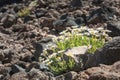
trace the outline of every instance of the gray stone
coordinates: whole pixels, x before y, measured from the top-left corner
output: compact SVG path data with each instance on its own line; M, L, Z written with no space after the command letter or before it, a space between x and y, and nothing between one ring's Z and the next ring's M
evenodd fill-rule
M119 74L120 76L120 61L116 62L111 66L110 72L115 72Z
M11 73L13 74L19 72L25 72L25 69L20 66L15 64L16 65L12 65L12 69Z
M72 71L67 73L66 73L56 77L56 80L73 80L74 78L77 74L76 72Z
M24 22L27 22L32 20L36 18L37 17L33 14L29 15L29 14L24 17Z
M100 49L95 52L94 55L88 57L88 59L86 63L86 67L88 68L89 67L98 66L100 64L106 64L110 65L114 63L115 62L120 60L120 37L114 37L116 38L112 38L114 39L112 40L107 43Z
M10 27L17 22L17 17L15 15L11 14L8 14L4 16L1 20L1 22L2 22L4 27L9 28Z
M115 73L110 73L102 71L101 71L99 72L98 72L91 74L89 80L119 80L120 79L120 75L119 75Z
M13 32L17 32L21 31L22 32L27 30L25 26L25 24L17 24L12 26L12 30Z
M107 25L107 29L111 31L112 32L108 34L113 37L116 36L120 36L120 21L115 21L117 22L113 21L115 22L109 22Z
M64 30L68 27L74 26L78 26L78 24L76 22L75 18L67 14L63 14L60 18L53 22L53 23L55 30L59 32Z
M16 3L21 1L23 0L0 0L0 6L1 6L12 3Z
M46 4L47 3L43 0L38 0L38 4L42 7L44 7Z
M14 74L8 79L11 80L31 80L27 77L27 73L23 72L19 72Z
M37 60L40 56L44 56L44 54L42 54L44 49L48 49L53 46L56 45L53 41L51 37L47 37L42 39L36 43L35 44L36 51L35 51L34 55L36 58Z
M1 68L0 66L0 80L8 80L10 78L10 74L9 74L11 70L11 67L6 67L2 66Z
M28 74L28 78L31 80L53 80L53 78L51 78L44 73L44 72L37 70L39 69L34 69L34 67Z
M117 62L116 62L112 65L107 65L101 64L100 66L96 67L89 68L86 70L79 72L75 78L72 80L120 80L120 70L119 72L120 66L120 61L119 61Z
M82 1L83 0L72 0L71 3L72 6L75 7L82 7L83 6Z
M112 20L114 16L114 12L113 9L109 7L104 6L102 7L101 7L95 10L91 11L91 12L88 18L87 22L91 24L92 23L96 24L97 23L105 22L111 20L112 17Z
M39 10L36 10L35 13L36 17L39 18L43 16L47 13L47 10L43 9Z
M64 54L73 58L76 62L76 63L80 63L79 62L81 56L86 54L86 53L89 48L86 46L80 46L78 47L74 47L70 49L67 50Z
M28 73L32 68L39 69L41 71L48 71L49 69L46 65L38 62L32 62L28 67L26 70Z
M93 0L92 3L95 4L99 5L100 4L105 1L103 0Z

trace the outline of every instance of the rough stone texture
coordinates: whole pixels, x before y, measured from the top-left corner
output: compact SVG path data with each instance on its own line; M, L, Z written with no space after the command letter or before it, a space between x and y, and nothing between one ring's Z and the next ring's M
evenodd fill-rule
M1 19L1 23L3 23L3 26L8 28L9 27L10 27L17 22L17 17L13 14L10 14L6 15Z
M94 24L107 21L111 19L112 18L113 18L114 13L113 15L114 11L113 12L112 8L106 6L102 6L104 7L101 7L95 10L91 11L89 18L88 16L88 21L86 22L90 23L94 23Z
M72 0L71 5L74 7L82 7L83 6L82 1L83 0Z
M34 69L30 69L32 70L28 73L28 78L31 80L38 80L36 79L41 80L52 80L52 77L47 76L44 72L38 70L33 68Z
M55 46L53 45L57 46L56 45L53 41L51 37L48 37L44 38L34 44L34 45L36 49L35 53L34 54L35 58L38 59L38 57L42 56L43 55L44 57L44 54L42 54L43 52L43 50L51 48L49 47L51 46Z
M9 80L30 80L27 78L27 74L24 72L19 72L14 74L13 74Z
M22 1L23 0L0 0L0 6L2 6L6 4L14 3Z
M110 41L103 46L103 48L102 48L97 51L96 51L94 55L90 57L89 58L86 64L86 67L95 66L99 65L100 64L106 64L110 65L114 63L115 62L120 60L120 37L114 37L116 38L112 38L114 39Z
M73 80L77 74L76 72L72 71L67 73L66 73L62 75L56 77L56 80Z
M120 61L119 61L115 63L111 66L109 65L110 66L105 65L101 65L98 67L96 67L90 68L86 70L79 73L73 80L119 80L120 78L120 72L116 72L116 67L118 71L120 68Z
M0 80L10 80L8 79L15 80L31 80L29 79L35 80L37 79L54 80L53 75L46 72L46 66L42 65L43 64L38 64L38 59L41 54L42 50L47 46L45 46L48 42L43 40L43 42L39 42L41 39L48 36L48 34L58 35L59 31L63 30L67 27L76 26L81 27L79 26L84 25L88 26L90 25L93 27L103 27L103 23L101 23L101 19L104 22L103 18L105 21L109 21L109 19L113 22L111 18L114 14L116 21L120 20L120 0L38 0L38 5L35 6L30 12L30 14L25 17L19 17L17 13L21 10L28 7L28 5L34 0L0 0ZM104 56L103 53L101 55L97 53L95 54L96 56L90 55L95 58L97 55L97 59L90 60L90 64L88 67L92 66L97 65L100 63L111 64L116 61L119 60L118 58L117 50L119 52L116 48L120 47L119 46L119 39L117 39L116 42L109 44L111 45L106 45L105 49L98 51L100 52L98 53L106 51L105 52ZM115 68L110 70L112 71L118 71L120 70L116 67L113 67ZM87 22L96 22L96 24L87 24ZM88 75L84 73L85 74L81 74L85 77L88 78ZM36 69L31 72L30 72L32 68ZM36 43L37 49L33 44ZM106 76L110 74L107 74L103 72ZM91 11L96 13L90 13ZM95 15L99 15L97 17L97 19ZM104 7L102 6L108 6L106 7L102 8ZM94 76L90 76L92 77L96 76L95 74ZM102 59L104 60L106 61L102 61ZM96 61L95 63L94 65L94 61ZM98 19L99 21L95 20ZM87 18L90 17L90 19ZM102 73L101 76L103 76ZM114 53L115 55L112 54ZM85 61L86 63L86 58ZM88 62L89 64L89 59Z
M113 72L115 72L119 74L120 76L120 61L119 61L115 63L114 63L111 67L110 71Z
M116 36L120 36L120 21L115 21L113 22L109 22L107 25L107 29L111 31L112 31L109 35L113 37Z
M74 47L70 49L67 50L64 54L68 56L71 56L76 62L80 62L79 61L80 56L85 55L86 51L87 53L88 47L86 46L80 46L78 47Z

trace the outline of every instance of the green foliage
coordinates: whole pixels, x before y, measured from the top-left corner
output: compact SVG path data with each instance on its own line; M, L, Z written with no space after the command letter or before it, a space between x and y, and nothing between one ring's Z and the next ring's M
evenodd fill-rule
M22 9L23 10L18 11L18 16L20 17L24 17L30 14L32 8L37 5L37 0L33 1L29 4L29 6Z
M99 38L99 39L96 37L95 36L91 37L86 36L76 35L75 34L73 35L69 38L67 39L62 40L64 41L56 41L57 43L57 47L58 45L57 49L60 50L65 50L69 48L80 46L86 45L87 46L91 46L91 47L88 52L91 53L92 53L97 49L103 46L105 41L104 42L104 38Z
M20 17L24 17L30 14L30 9L29 8L25 8L21 10L18 12L18 14Z
M72 70L75 65L75 62L70 56L67 61L63 59L63 57L62 55L55 57L54 57L49 60L53 62L48 65L51 71L56 75L58 75L69 71Z

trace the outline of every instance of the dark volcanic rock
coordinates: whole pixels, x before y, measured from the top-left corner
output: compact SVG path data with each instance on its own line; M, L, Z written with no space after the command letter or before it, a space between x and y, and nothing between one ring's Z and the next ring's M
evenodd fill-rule
M62 31L66 29L68 27L76 26L77 27L81 27L79 26L84 25L88 22L87 21L86 22L87 18L86 14L82 14L82 12L77 11L79 12L77 12L76 10L75 14L72 15L67 13L62 15L63 16L59 16L61 17L53 22L54 28L58 31Z
M76 77L77 73L73 71L66 73L62 75L56 77L56 80L72 80Z
M13 74L9 80L56 80L54 78L47 75L43 72L38 70L39 69L32 69L31 71L27 73L23 72L20 72Z
M111 67L110 71L113 72L119 73L120 75L120 61L119 61L115 63L111 66Z
M24 24L17 24L12 26L12 31L15 32L21 32L26 31L26 28Z
M120 36L120 21L115 21L117 22L113 21L115 22L109 22L107 25L107 29L111 31L112 31L109 35L113 37L116 36Z
M23 8L24 7L20 4L14 4L14 11L17 12Z
M120 60L120 37L115 37L115 39L114 37L112 41L110 41L104 45L104 47L95 52L95 54L89 58L86 64L86 67L98 66L100 64L105 64L110 65L114 63L115 62Z
M17 17L16 16L12 14L7 14L9 15L5 15L1 20L1 23L3 23L3 26L7 28L11 27L11 26L17 22Z
M47 1L47 7L49 4L49 8L58 9L62 8L60 9L65 8L70 4L68 3L71 1L66 0L51 0Z
M51 29L53 28L53 20L54 22L55 18L53 18L41 17L40 20L40 25L43 27L47 27ZM47 23L47 24L46 25L46 23Z
M35 58L38 60L41 55L44 55L42 54L44 49L49 49L49 46L54 46L55 44L52 40L52 38L48 37L42 39L33 45L35 45L36 50L34 54Z
M75 7L82 7L83 6L82 1L83 0L72 0L71 3L72 6Z
M39 9L41 10L36 10L35 13L36 17L39 18L45 15L46 12L47 14L47 10L45 9Z
M109 65L110 66L105 65L101 65L98 67L89 68L89 69L82 71L77 75L75 77L73 80L119 80L120 78L120 72L116 71L118 72L115 71L120 69L120 61L117 62L112 65L113 66Z
M21 66L15 64L15 65L10 66L12 67L11 75L12 74L20 72L25 72L25 68L24 70Z
M38 3L40 7L42 7L46 6L46 2L43 0L38 0Z
M42 71L46 71L50 69L44 64L38 62L34 62L32 63L27 67L26 71L28 72L32 69L34 68L39 70Z
M102 3L103 2L105 1L103 0L93 0L92 3L96 5L98 5Z
M5 6L3 5L14 3L21 2L23 0L0 0L0 6Z
M113 32L109 35L119 36L119 23L120 23L118 19L120 18L120 0L37 0L37 5L36 5L31 9L30 14L24 17L19 17L18 14L19 11L25 8L29 8L29 4L35 0L0 0L0 80L56 80L54 79L61 80L71 80L75 78L77 78L74 80L86 80L113 79L119 78L119 73L120 71L119 66L120 66L119 62L111 66L100 65L101 64L112 64L117 61L120 60L120 43L120 38L117 38L110 42L106 44L105 45L104 47L99 50L94 53L96 54L88 54L81 56L82 62L86 64L82 66L78 65L77 65L74 70L79 71L82 69L91 67L96 66L101 66L99 67L91 68L82 72L82 71L77 74L76 72L72 71L53 78L55 76L51 73L47 71L49 71L48 67L46 67L46 65L39 62L37 61L44 61L46 58L44 53L43 52L44 49L52 48L53 45L57 46L53 43L51 38L45 37L49 35L48 34L52 35L50 34L58 35L54 33L57 33L65 29L72 26L76 27L80 27L82 25L91 25L96 27L97 26L91 23L96 23L98 26L104 24L100 22L106 22L110 20L115 20L119 22L108 23L108 24L107 28ZM46 51L50 54L54 52L50 49ZM35 46L33 46L33 45L35 41Z
M54 21L54 23L53 23L54 27L57 31L62 31L66 29L66 27L71 27L71 26L78 26L78 24L76 22L78 22L77 20L75 20L75 18L71 16L68 15L68 14L64 14L58 20ZM77 21L75 22L75 21Z
M102 7L92 11L90 14L90 16L88 18L87 22L90 23L94 23L97 24L95 23L105 22L112 19L114 14L114 13L113 9L109 7L104 6Z
M13 49L4 49L6 50L1 50L0 55L1 53L3 58L4 57L2 61L4 63L9 63L15 60L17 60L17 55L14 51ZM16 54L16 55L15 56L15 54Z
M90 80L101 80L99 79L104 80L119 80L120 78L120 76L118 74L112 73L108 73L103 71L99 71L101 72L97 72L92 74L91 75L89 79Z
M14 74L8 79L11 80L29 80L27 76L27 73L23 72L19 72Z
M10 78L10 74L9 74L11 70L11 68L9 67L0 66L0 79L3 80L8 80Z
M31 80L54 80L54 78L47 76L44 72L37 70L39 69L34 69L34 67L28 74L28 78Z
M5 12L9 9L5 6L6 7L1 7L0 12L4 13Z
M25 22L31 21L31 20L35 19L36 16L33 14L34 15L29 15L25 16L24 21Z

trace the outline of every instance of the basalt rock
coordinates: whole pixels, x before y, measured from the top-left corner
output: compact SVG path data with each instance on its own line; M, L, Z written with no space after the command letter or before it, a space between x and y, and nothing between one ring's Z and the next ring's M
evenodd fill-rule
M89 16L87 22L90 23L94 23L94 24L98 23L105 22L112 19L114 14L114 12L112 8L105 6L103 6L97 9L92 11Z
M120 60L120 37L114 37L116 38L112 38L114 39L112 40L107 43L100 49L96 51L94 55L89 56L88 61L87 60L86 64L87 69L89 67L98 66L100 64L105 64L110 65L114 63L115 62Z
M113 22L109 22L107 25L107 29L111 31L112 32L108 34L113 37L118 36L120 36L120 21L115 21Z

